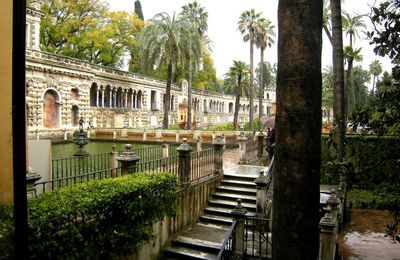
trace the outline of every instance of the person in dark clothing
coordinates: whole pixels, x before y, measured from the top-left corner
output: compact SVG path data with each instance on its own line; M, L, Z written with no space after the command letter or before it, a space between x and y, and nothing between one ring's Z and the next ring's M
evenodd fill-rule
M275 144L275 129L273 128L270 132L268 136L267 137L267 147L268 157L269 161L271 161L274 154Z

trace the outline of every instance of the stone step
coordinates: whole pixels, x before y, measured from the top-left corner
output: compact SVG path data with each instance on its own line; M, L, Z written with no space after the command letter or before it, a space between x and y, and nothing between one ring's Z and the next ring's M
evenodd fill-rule
M227 225L231 226L233 222L233 218L231 217L219 216L208 214L202 214L204 215L200 216L200 220L203 222L214 223Z
M218 188L217 186L217 191L220 192L226 192L231 193L248 195L252 195L256 196L256 189L254 188L250 188L231 186L219 186Z
M214 193L213 193L212 197L216 199L223 199L233 201L237 201L239 198L243 201L241 202L254 203L255 205L256 201L256 196L247 195L231 193L223 192L216 192Z
M221 207L231 209L231 210L235 208L237 204L237 201L226 200L218 199L212 199L208 202L210 206L212 206ZM250 203L242 202L242 204L247 210L255 212L256 208L256 207L255 203Z
M174 247L169 247L165 248L164 253L164 259L170 259L168 260L177 259L196 259L209 260L213 260L217 258L218 254L218 251L217 253L200 250L199 250L184 246L172 246Z
M243 187L252 188L256 188L256 184L254 183L254 179L251 181L240 180L230 179L223 179L221 182L222 185L227 186Z
M177 245L191 248L195 248L212 252L215 251L217 254L220 249L222 245L223 241L221 243L205 240L188 237L180 236L179 236L172 240L172 242L173 246ZM211 233L207 233L210 238L209 234ZM226 230L225 233L227 232Z

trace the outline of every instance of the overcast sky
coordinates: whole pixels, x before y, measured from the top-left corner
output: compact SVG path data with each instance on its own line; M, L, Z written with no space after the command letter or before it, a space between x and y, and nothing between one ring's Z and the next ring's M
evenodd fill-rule
M271 20L274 25L277 26L277 20L278 0L216 0L197 0L205 8L209 15L208 24L208 34L213 43L213 48L212 57L214 60L218 76L222 77L227 71L232 64L234 60L242 60L249 64L249 43L244 43L242 36L237 29L237 24L241 12L254 8L257 12L262 12L262 16ZM178 15L182 6L193 1L183 0L141 0L142 8L145 20L149 19L159 12L166 12L172 15L175 11ZM391 69L390 61L374 55L372 49L367 40L363 40L357 39L355 46L363 48L362 54L364 58L361 63L355 62L355 66L361 64L366 70L373 59L381 60L386 71ZM369 13L370 8L367 4L373 4L374 0L346 0L342 8L350 13L363 14ZM134 11L134 0L105 0L109 3L112 10L119 10ZM332 63L332 50L329 41L324 34L323 42L322 65L325 66ZM277 63L277 44L266 50L265 56L265 60L273 63ZM255 64L259 63L259 50L255 48ZM348 44L348 39L344 34L344 43ZM370 21L365 19L367 26L370 26ZM359 36L364 37L362 33Z

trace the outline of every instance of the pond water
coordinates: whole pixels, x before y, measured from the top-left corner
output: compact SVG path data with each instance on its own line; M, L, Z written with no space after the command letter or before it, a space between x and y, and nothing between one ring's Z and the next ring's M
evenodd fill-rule
M357 259L368 260L400 260L400 243L394 243L390 238L385 236L386 225L393 222L393 217L389 211L373 210L351 209L351 222L345 226L343 231L338 240L339 248L339 254L342 256L343 260L353 260Z

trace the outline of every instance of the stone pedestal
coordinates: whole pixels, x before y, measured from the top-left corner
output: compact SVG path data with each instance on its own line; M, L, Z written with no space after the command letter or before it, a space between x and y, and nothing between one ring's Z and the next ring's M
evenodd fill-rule
M239 149L240 155L238 164L245 164L246 162L246 147L247 137L245 137L243 132L242 131L240 135L237 139L239 143Z
M233 251L235 255L235 260L237 256L238 258L236 259L242 259L243 256L245 251L245 240L244 242L245 234L245 217L247 213L247 210L243 207L241 203L241 199L238 199L237 202L238 203L236 207L231 211L231 214L236 221L237 221L235 235L233 245Z
M179 174L179 178L182 186L188 185L190 181L189 174L190 176L191 168L191 158L190 154L193 149L187 142L187 138L183 138L183 143L176 149L179 153L179 170L178 168Z
M41 177L38 173L37 173L30 170L28 174L26 176L27 194L27 197L30 198L35 196L36 194L36 189L35 182L42 178Z
M126 144L125 147L125 151L119 156L116 159L119 163L121 167L121 175L131 174L132 173L136 172L136 165L139 160L140 160L139 156L135 155L132 151L132 147L130 144Z
M214 164L215 174L219 174L222 175L223 173L223 148L225 144L223 139L222 136L218 135L214 138L213 145L215 150L214 159Z
M267 191L269 182L269 181L265 175L264 177L264 170L260 170L259 175L254 181L255 182L257 191L256 196L257 196L256 203L256 216L260 218L265 218L266 216Z
M258 156L259 158L263 157L264 149L263 145L265 136L261 130L257 138L258 140Z

